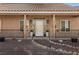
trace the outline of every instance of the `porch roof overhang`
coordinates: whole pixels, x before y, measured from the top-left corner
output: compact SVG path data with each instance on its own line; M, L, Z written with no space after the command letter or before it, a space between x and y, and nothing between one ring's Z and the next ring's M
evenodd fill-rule
M57 12L53 11L55 12L49 11L29 11L25 12L0 12L0 15L26 15L24 14L29 15L54 15L52 14L59 15L79 15L79 12L77 11L73 12L75 11L69 11L71 12L65 11L66 12L61 12L55 11Z

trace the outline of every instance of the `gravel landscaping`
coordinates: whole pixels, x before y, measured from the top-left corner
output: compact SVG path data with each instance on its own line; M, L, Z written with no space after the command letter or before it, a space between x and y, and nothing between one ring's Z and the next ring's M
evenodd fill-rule
M66 51L68 53L74 54L78 55L79 53L79 48L78 50L79 47L77 46L75 49L75 45L78 45L78 42L76 43L72 43L72 42L68 40L64 41L54 40L49 41L51 40L33 40L36 42L42 45L44 45L50 48L52 47L58 50L63 52ZM67 44L67 45L66 46L66 44ZM74 45L71 45L72 44Z

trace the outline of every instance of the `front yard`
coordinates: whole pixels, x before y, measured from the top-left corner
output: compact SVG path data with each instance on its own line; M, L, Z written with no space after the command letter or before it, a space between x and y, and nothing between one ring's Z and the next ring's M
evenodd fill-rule
M32 41L31 39L25 39L27 40L22 40L21 42L17 40L5 40L5 42L0 42L0 55L68 55L77 54L78 56L79 52L79 44L78 46L79 42L75 43L73 43L69 40L63 40L63 42L59 42L58 40L50 40L42 39L44 40L37 39ZM37 44L41 44L39 45L44 46L49 47L45 49L43 47L37 46ZM38 43L35 45L34 42ZM49 48L51 49L48 49Z

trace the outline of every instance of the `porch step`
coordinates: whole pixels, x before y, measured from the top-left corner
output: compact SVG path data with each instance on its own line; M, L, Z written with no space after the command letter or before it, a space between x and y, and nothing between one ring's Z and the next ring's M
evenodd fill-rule
M38 39L43 40L41 39L53 40L70 40L72 38L55 38L49 37L51 38L47 37L29 37L25 39L31 39L31 40L34 39ZM25 38L15 38L18 39L23 39ZM4 38L7 39L13 39L11 38ZM79 38L78 39L79 41Z
M39 40L46 39L50 39L47 37L34 37L30 39L41 39Z

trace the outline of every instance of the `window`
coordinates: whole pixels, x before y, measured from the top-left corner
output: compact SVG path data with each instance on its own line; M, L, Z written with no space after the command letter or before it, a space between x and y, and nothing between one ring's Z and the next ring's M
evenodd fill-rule
M68 20L64 20L62 21L61 22L61 26L60 24L61 27L61 31L70 31L70 21Z
M24 31L24 21L22 20L20 20L20 31Z
M46 20L46 23L49 24L49 20Z
M30 30L34 30L32 29L33 25L33 21L31 19L29 22L30 26Z

